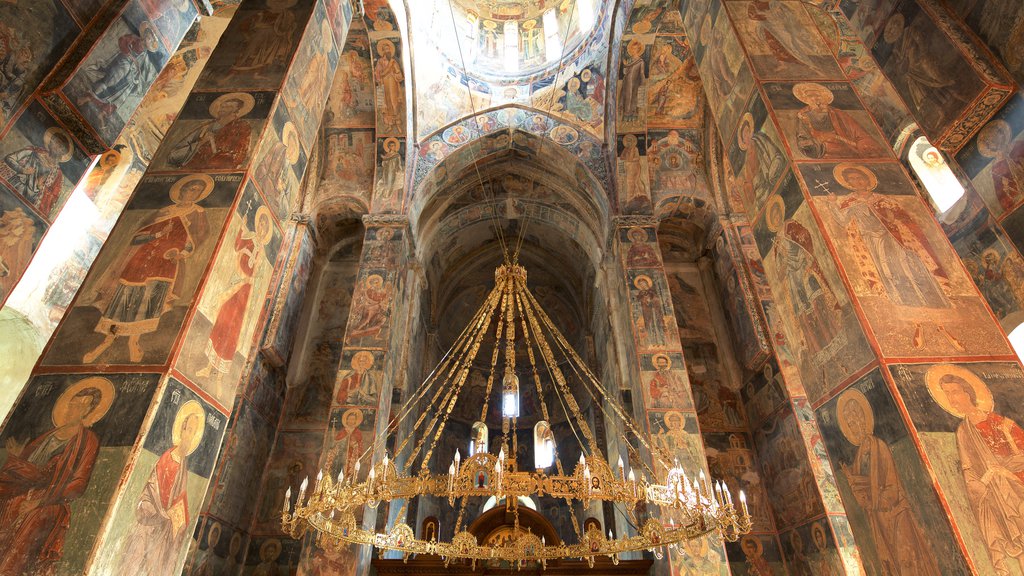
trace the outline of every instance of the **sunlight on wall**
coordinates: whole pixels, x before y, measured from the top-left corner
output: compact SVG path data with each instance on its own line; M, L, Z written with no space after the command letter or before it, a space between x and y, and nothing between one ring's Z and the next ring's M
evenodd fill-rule
M1022 323L1009 333L1008 338L1012 347L1020 360L1024 363L1024 323Z
M926 137L922 136L913 143L909 155L909 163L924 186L940 214L949 210L965 193L964 189L948 165L940 152L928 141Z

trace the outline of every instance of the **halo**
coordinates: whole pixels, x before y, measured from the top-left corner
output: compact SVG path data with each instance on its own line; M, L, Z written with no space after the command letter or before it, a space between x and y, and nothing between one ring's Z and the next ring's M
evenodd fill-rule
M143 21L139 27L139 37L142 38L146 45L147 51L152 52L156 50L160 47L160 41L155 27L149 21ZM147 30L153 34L151 42L146 42L145 34Z
M623 138L623 144L630 143L635 147L638 142L637 136L634 134L626 134Z
M652 362L652 366L656 366L656 361L660 358L664 358L668 363L670 369L672 365L672 359L666 354L662 353L658 353L653 355L651 360Z
M536 20L532 19L526 21L522 24L522 28L526 30L532 30L536 25Z
M883 37L887 44L895 44L900 38L902 33L905 28L905 20L903 14L897 11L886 23L883 32Z
M685 419L680 411L668 411L664 413L662 420L665 424L665 428L669 428L668 421L669 423L670 418L678 418L680 422L680 428L685 428Z
M172 429L172 444L177 447L181 441L181 431L188 416L195 415L200 418L199 428L196 434L192 439L190 445L186 446L186 455L192 454L198 446L202 439L205 431L205 423L206 415L205 411L201 405L197 400L190 400L181 405L176 413Z
M874 172L865 166L860 164L846 162L836 165L833 170L833 176L838 183L848 190L854 191L858 190L854 186L850 185L845 176L846 172L851 170L859 172L869 180L868 190L874 190L878 184L878 179Z
M939 364L929 368L925 376L928 391L934 401L946 412L958 418L962 418L966 415L950 406L947 396L941 387L941 378L946 375L953 375L962 379L973 389L979 409L985 412L992 412L994 401L990 390L980 378L972 371L966 368L950 364Z
M383 148L385 151L388 149L388 145L394 143L396 146L396 152L400 148L400 144L397 138L393 137L389 137L384 140L383 144Z
M243 103L237 114L237 118L242 118L252 111L255 105L255 100L252 95L244 92L234 92L232 93L224 94L216 98L210 105L208 110L212 116L216 116L216 112L227 100L239 100Z
M362 364L366 358L368 360L367 364L367 369L372 366L375 360L374 356L370 351L362 350L355 353L352 358L350 364L353 369L356 369L357 363Z
M827 104L830 104L834 98L834 94L826 87L821 84L812 82L803 82L795 85L792 90L794 96L803 103L810 105L808 100L811 95L816 93L823 95L827 94Z
M371 274L366 278L365 282L368 286L375 283L383 285L383 277L378 274Z
M640 55L643 53L644 47L642 43L635 39L632 39L627 45L627 54L631 55L635 57Z
M273 234L273 222L269 208L265 206L260 206L257 210L254 219L254 230L257 234L257 238L261 245L265 246L270 240ZM261 220L266 220L267 224L265 231L261 234L259 230L259 224Z
M627 232L627 237L633 242L645 242L648 240L648 236L647 232L643 229L638 227L630 227Z
M260 547L259 553L261 560L268 561L268 557L273 555L269 553L272 548L275 555L280 555L281 547L281 543L279 539L275 538L272 538L265 541Z
M633 285L638 289L644 289L639 285L641 280L645 280L653 287L654 285L653 280L649 276L645 275L639 275L633 280Z
M593 73L588 67L580 73L580 77L583 82L588 82L592 79Z
M222 535L222 528L219 522L214 521L207 530L207 542L209 546L210 534L216 531L217 535L217 543Z
M1002 120L993 120L986 125L980 132L977 138L977 145L979 153L988 158L994 158L1001 152L989 145L989 140L994 137L999 137L1004 146L1010 141L1012 132L1009 124Z
M101 399L94 409L83 419L83 424L88 427L94 424L104 417L110 408L116 395L116 391L112 382L104 377L94 376L83 379L68 387L57 399L52 410L52 421L55 427L62 427L66 422L66 416L71 399L82 390L89 388L97 389L101 394Z
M741 548L745 547L745 544L749 542L753 542L759 556L763 553L763 546L759 539L752 536L744 536L741 541Z
M297 163L301 152L297 131L293 123L289 121L285 123L282 133L282 142L286 148L286 158L289 164L293 165ZM295 138L291 141L289 137Z
M341 419L342 427L344 427L344 424L347 419L348 415L353 413L358 416L358 420L355 426L356 429L362 424L364 417L362 410L358 408L351 408L344 411Z
M384 54L384 48L390 47L392 56L395 54L396 49L394 43L386 39L381 39L377 44L377 49L378 55Z
M751 113L747 112L742 116L737 132L737 145L742 150L747 150L749 143L745 144L743 143L742 136L744 126L749 125L752 133L754 128L754 121Z
M817 539L819 535L827 548L827 541L828 539L822 524L816 522L812 527L812 540L817 547Z
M62 128L56 127L51 127L44 132L43 139L44 147L49 148L49 144L57 136L64 138L67 145L67 149L65 153L58 158L58 162L63 163L68 161L72 158L74 150L74 144L71 136L67 131Z
M866 421L865 427L870 434L874 428L874 416L873 411L865 395L859 390L852 388L846 391L839 397L836 410L839 427L844 436L853 444L858 445L853 439L847 423L842 415L845 411L845 407L851 403L857 404L862 410Z
M995 249L990 247L986 249L981 253L981 257L983 261L987 258L990 254L995 255L998 260L1002 260L1002 256Z
M776 195L769 200L765 211L765 218L766 226L771 233L776 233L780 230L785 219L785 205L781 196Z
M176 181L172 186L168 194L171 200L176 204L182 202L181 193L185 185L194 181L202 181L204 185L204 191L192 202L198 202L206 198L213 190L214 186L214 182L211 176L197 173L185 176Z

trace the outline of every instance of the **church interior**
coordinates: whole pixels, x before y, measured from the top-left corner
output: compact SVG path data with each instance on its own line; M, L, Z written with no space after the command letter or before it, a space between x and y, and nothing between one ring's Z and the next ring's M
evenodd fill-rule
M565 574L681 576L1024 575L1024 93L1024 5L1018 0L1 0L0 5L0 541L0 575L164 575Z

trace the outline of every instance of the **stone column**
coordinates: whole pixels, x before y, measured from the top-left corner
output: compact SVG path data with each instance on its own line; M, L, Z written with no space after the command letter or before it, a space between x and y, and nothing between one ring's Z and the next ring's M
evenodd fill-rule
M383 457L385 444L373 444L385 434L393 389L397 384L401 390L404 376L398 367L405 365L408 344L406 329L412 313L410 291L419 290L411 259L413 250L406 216L369 215L364 217L365 234L334 392L330 401L331 410L320 459L325 473L335 477L343 469L347 477L353 477L359 462L359 479L364 480L374 462ZM347 574L352 572L352 563L358 563L357 574L365 573L369 568L370 548L351 546L339 553L321 548L313 542L315 535L308 534L304 542L298 574ZM370 529L378 523L377 511L365 510L362 519L363 526ZM311 471L311 483L318 471Z
M1007 412L1021 371L1006 341L925 204L884 141L822 37L812 32L796 37L794 30L815 30L816 7L778 0L764 3L746 1L708 2L705 9L687 11L685 24L692 37L705 39L695 51L722 140L730 145L730 163L749 214L754 214L753 231L783 335L792 346L794 363L810 407L814 410L865 570L913 573L992 573L1004 558L990 557L987 537L996 538L991 523L979 525L971 509L953 503L968 500L962 488L966 472L955 468L928 438L941 437L951 446L967 433L981 433L968 421L956 437L956 419L975 409L986 415L993 410ZM977 458L985 453L961 440L960 449ZM795 58L778 58L783 48Z
M649 216L622 216L616 218L611 241L613 253L619 260L626 291L632 338L623 342L628 355L635 363L631 373L637 375L643 403L649 437L654 443L653 450L661 454L661 458L655 458L654 471L661 476L666 472L662 459L677 460L691 476L706 468L706 459L676 323L672 300L657 241L657 219ZM708 537L708 554L701 556L673 552L670 558L672 574L681 569L728 572L721 540ZM631 458L630 466L639 472L644 469Z
M12 480L0 504L13 515L31 505L34 511L10 528L9 537L18 553L6 556L0 572L25 573L49 571L102 574L124 572L177 573L184 557L187 536L194 527L257 326L281 242L280 222L287 217L295 180L303 176L305 152L313 141L308 125L320 120L340 41L344 39L351 16L350 5L311 0L267 3L253 0L242 4L179 116L158 151L10 416L2 432L8 452L3 471L11 478L41 477L43 481ZM56 465L44 469L35 461L57 449ZM50 437L70 439L62 448L50 448Z

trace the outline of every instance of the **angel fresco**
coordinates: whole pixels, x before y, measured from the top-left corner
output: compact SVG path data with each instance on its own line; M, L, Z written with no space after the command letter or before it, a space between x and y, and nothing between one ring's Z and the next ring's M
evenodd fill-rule
M173 185L169 193L171 204L157 211L152 220L139 228L132 237L129 249L118 274L116 291L108 298L103 294L98 294L94 305L104 312L93 330L104 335L104 340L95 348L83 356L83 363L93 363L120 337L128 337L129 359L136 363L142 361L144 351L140 341L141 337L157 331L161 317L173 304L179 295L177 285L182 265L192 254L208 232L207 218L202 207L197 204L213 191L214 183L210 175L194 174L182 178Z
M116 392L112 383L104 377L87 377L68 387L56 401L51 413L53 428L27 443L9 437L6 444L7 459L0 471L0 545L5 552L0 561L0 575L8 576L51 573L64 552L65 536L73 519L71 504L86 492L100 449L100 438L89 428L105 416L113 403Z
M185 169L238 169L243 166L248 155L251 137L251 128L248 122L243 119L255 106L255 98L248 93L238 92L223 95L215 99L209 106L210 120L202 123L186 135L173 146L167 161L171 167Z
M190 521L187 489L189 472L188 459L202 441L206 419L205 411L197 400L189 400L180 407L175 415L172 431L172 446L161 455L155 465L135 507L135 521L129 530L120 558L121 573L131 573L143 575L154 575L164 574L168 567L175 565L178 553L187 535Z
M1024 519L1019 512L1024 509L1024 431L1018 423L995 412L992 393L983 381L970 369L946 364L931 367L925 377L931 397L942 409L960 420L956 433L956 442L969 503L990 553L997 574L1001 576L1024 570Z
M940 574L935 555L925 536L897 469L897 464L888 445L874 434L874 412L865 395L855 388L850 388L839 397L837 404L837 418L842 435L857 448L852 462L840 464L854 499L865 515L882 568L881 573L886 575L909 574Z

